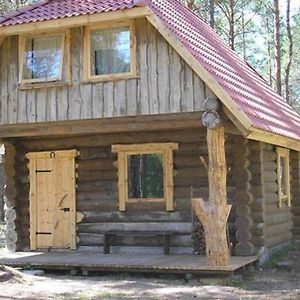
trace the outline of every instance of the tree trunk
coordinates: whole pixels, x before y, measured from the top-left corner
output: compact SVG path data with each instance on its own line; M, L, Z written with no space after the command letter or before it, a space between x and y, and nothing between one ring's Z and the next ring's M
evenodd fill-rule
M281 52L280 33L280 21L279 4L279 0L274 0L274 16L275 20L274 24L275 44L275 56L276 84L276 88L277 92L281 95L282 91L281 80Z
M224 135L224 127L221 125L218 129L207 129L207 139L209 155L209 202L199 198L195 199L192 199L192 206L195 213L203 225L205 233L206 245L206 252L208 259L210 265L217 266L225 266L229 264L230 256L226 232L226 226L231 207L232 206L227 204L226 185L226 167L225 150L224 146L225 142Z
M229 44L232 50L235 50L235 18L234 20L235 14L234 7L235 5L234 0L230 0L229 13Z
M290 0L287 0L286 20L287 32L288 39L289 43L288 54L288 60L285 72L285 93L286 101L291 104L290 93L289 91L290 87L289 85L290 71L291 66L293 57L293 38L291 29L290 18Z
M209 11L210 21L210 25L213 29L215 26L215 0L209 0Z

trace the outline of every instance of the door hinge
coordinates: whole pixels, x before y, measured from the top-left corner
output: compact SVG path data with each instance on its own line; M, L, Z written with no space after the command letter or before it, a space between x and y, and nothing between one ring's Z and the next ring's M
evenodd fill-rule
M59 210L61 210L65 212L70 212L70 208L62 208Z

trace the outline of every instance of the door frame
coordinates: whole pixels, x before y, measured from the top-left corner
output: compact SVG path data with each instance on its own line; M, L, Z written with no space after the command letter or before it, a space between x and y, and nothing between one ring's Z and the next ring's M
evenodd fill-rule
M29 197L30 223L30 246L31 250L37 250L37 235L36 237L37 229L37 196L36 175L37 159L42 159L69 158L73 158L73 170L71 178L72 182L72 189L70 197L69 225L69 241L70 249L75 250L77 249L76 221L76 168L75 159L78 153L75 149L70 150L52 151L35 152L31 152L26 154L26 158L30 160L28 165L29 171L30 188Z

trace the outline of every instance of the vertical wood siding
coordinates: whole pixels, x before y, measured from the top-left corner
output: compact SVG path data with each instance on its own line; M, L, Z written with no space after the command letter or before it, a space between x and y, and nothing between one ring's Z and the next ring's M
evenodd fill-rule
M203 110L203 101L205 97L205 85L156 30L144 18L136 21L137 33L137 58L138 76L134 79L90 84L82 82L83 48L83 28L77 28L71 29L71 64L72 82L70 86L33 89L29 90L18 90L18 40L17 36L9 37L3 42L1 53L1 124L29 123L50 121L98 118L155 114L189 112Z

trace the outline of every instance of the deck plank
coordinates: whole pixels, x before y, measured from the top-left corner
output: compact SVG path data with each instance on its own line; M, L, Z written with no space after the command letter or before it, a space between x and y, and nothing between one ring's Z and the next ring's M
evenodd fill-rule
M231 257L230 265L223 267L215 267L209 266L206 257L193 255L145 255L117 254L109 254L105 255L92 252L19 252L15 253L0 253L0 264L3 264L15 267L23 267L29 265L36 268L54 269L64 269L68 270L74 268L81 268L82 270L117 271L150 272L187 273L191 272L200 274L205 273L231 273L258 260L258 256L244 257Z

